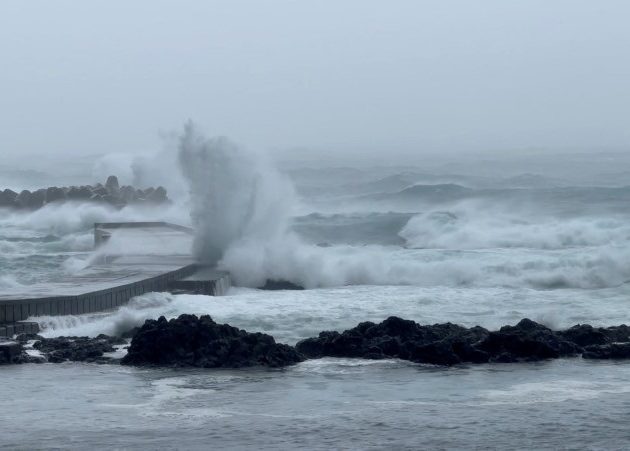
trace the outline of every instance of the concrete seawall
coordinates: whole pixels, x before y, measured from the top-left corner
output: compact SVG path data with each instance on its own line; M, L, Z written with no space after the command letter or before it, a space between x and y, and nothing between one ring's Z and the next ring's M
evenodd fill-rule
M56 315L72 315L90 313L112 309L126 303L134 296L153 291L167 291L169 282L192 275L196 269L196 265L192 264L174 271L144 280L116 287L73 296L57 296L48 298L28 299L0 300L0 323L21 321L33 316Z
M190 258L185 256L143 257L116 257L109 261L89 267L81 273L56 283L29 287L28 292L6 293L0 294L0 337L10 337L19 333L34 333L38 331L37 323L24 321L30 318L45 316L78 315L111 310L127 303L135 296L150 292L187 292L217 296L225 294L230 285L229 275L194 263ZM114 228L125 227L116 223ZM135 227L145 227L146 223ZM152 227L157 223L150 223Z
M77 315L112 310L127 303L135 296L150 292L187 292L217 296L224 295L231 285L229 275L222 273L216 273L212 279L195 278L195 274L201 269L198 265L192 264L173 271L139 281L102 290L71 296L58 296L45 298L0 300L0 337L10 337L19 333L34 333L38 331L37 323L25 322L29 318L44 316Z

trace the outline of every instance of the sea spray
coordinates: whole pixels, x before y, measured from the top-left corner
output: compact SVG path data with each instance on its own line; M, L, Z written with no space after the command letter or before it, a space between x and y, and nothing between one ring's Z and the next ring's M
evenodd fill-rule
M452 206L448 210L430 209L411 218L398 234L406 243L406 247L429 249L473 249L514 248L556 250L590 246L603 246L611 244L626 246L630 233L627 217L619 215L597 216L560 217L527 210L511 211L507 205L499 204L491 206L486 202L467 200Z
M295 201L292 185L260 155L240 148L225 138L205 139L189 122L180 138L179 161L190 190L191 217L197 232L194 247L196 257L230 272L236 285L255 287L262 286L266 280L285 280L310 288L353 285L478 286L526 287L540 289L571 288L603 288L624 284L630 272L625 234L616 221L598 221L592 224L592 232L580 233L579 224L554 228L554 236L543 239L536 221L549 222L533 216L530 223L504 215L484 217L485 210L460 208L454 212L432 212L412 218L399 234L410 246L352 246L339 243L329 247L321 247L307 242L290 229L292 209ZM618 230L624 236L618 241L609 239ZM448 241L462 243L464 249L459 249ZM592 242L597 245L595 249L582 246ZM537 251L520 251L521 246Z
M41 335L45 337L66 336L87 336L94 337L102 333L109 335L116 336L123 334L138 326L142 325L146 319L150 319L165 315L171 317L177 315L180 310L173 303L174 296L169 293L149 293L142 296L132 298L129 304L120 307L114 311L80 315L48 316L31 317L30 321L37 321L41 329Z
M94 163L92 169L92 180L104 180L110 175L115 174L122 185L130 185L136 188L143 189L160 186L166 188L169 198L178 202L186 202L186 184L178 171L172 169L177 167L177 154L174 150L177 146L177 136L163 135L164 147L160 150L138 154L124 153L112 153L101 156Z
M264 244L263 248L271 246L287 234L290 215L294 200L294 191L291 183L266 161L262 155L240 148L226 138L220 137L208 139L201 135L192 123L188 122L180 139L179 148L179 162L190 189L191 218L196 231L194 256L201 261L212 264L218 263L229 248L239 242L258 243Z

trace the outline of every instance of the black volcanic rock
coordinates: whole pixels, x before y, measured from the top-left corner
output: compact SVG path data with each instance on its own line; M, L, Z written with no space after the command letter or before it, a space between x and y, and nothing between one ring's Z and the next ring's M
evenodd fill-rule
M5 364L20 363L23 356L23 348L22 344L17 342L11 341L0 341L0 365Z
M297 363L307 358L342 357L374 359L397 358L414 362L448 366L463 363L502 363L536 361L582 354L584 359L630 359L630 328L625 325L604 328L581 324L562 331L554 331L527 318L512 326L506 326L491 332L478 326L469 328L450 323L425 325L393 316L380 323L363 322L345 332L323 331L316 337L300 341L295 348L275 342L273 337L260 333L250 333L226 324L218 324L208 316L182 315L176 319L147 320L141 328L134 328L123 336L133 337L128 354L120 362L127 365L180 367L187 366L208 368L227 367L232 368L258 366L280 367ZM114 346L127 343L123 338L100 335L96 338L80 337L60 337L47 339L35 334L21 334L13 341L0 343L0 363L10 363L82 361L102 363L114 361L103 354L115 350ZM29 356L23 349L33 341L33 348L43 352L44 358Z
M130 329L122 332L122 333L119 334L119 337L125 339L130 339L134 337L136 333L140 330L140 327L134 327Z
M564 339L546 327L528 319L523 319L515 326L504 326L499 331L490 333L476 348L489 354L492 360L503 361L519 361L526 360L531 361L547 359L579 354L582 350L580 346Z
M606 333L601 329L595 328L587 324L578 324L564 331L557 332L557 335L582 347L590 345L599 345L608 343L610 341Z
M583 358L588 359L626 359L630 358L630 342L623 343L613 343L602 345L591 345L584 348Z
M606 329L604 334L581 325L558 333L529 319L524 319L514 326L505 326L497 331L490 332L480 327L466 328L450 323L430 325L419 325L413 321L391 317L379 324L365 322L341 333L328 331L320 333L318 337L302 340L296 346L297 350L308 358L329 357L356 357L373 359L396 358L422 363L449 365L460 363L506 362L533 361L578 355L583 352L582 345L608 343L610 339L605 334L622 336L628 331L622 326ZM592 354L623 356L623 348L591 349Z
M273 337L260 333L252 333L224 324L218 324L209 316L182 315L169 321L162 317L157 320L147 320L133 338L127 354L122 360L122 364L133 365L170 366L181 367L185 366L209 368L226 367L232 368L258 366L280 367L297 363L305 359L292 346L276 343Z
M600 329L608 339L612 342L630 342L630 327L624 324L618 326L614 326Z
M450 365L462 362L488 362L489 355L473 346L488 336L489 332L481 327L476 327L469 329L449 323L429 326L422 326L412 321L395 317L391 317L379 324L368 322L360 323L357 327L342 332L321 332L318 337L303 340L296 345L296 349L307 357L313 358L326 356L341 357L360 357L373 359L396 358L422 363Z
M630 328L626 325L614 326L605 328L601 327L596 328L587 324L578 324L566 330L556 332L557 335L580 346L584 347L592 345L603 345L618 342L630 342Z
M33 348L43 353L48 362L57 363L68 361L105 362L111 360L103 357L104 353L116 351L114 345L126 344L126 341L120 338L104 335L100 335L94 338L86 337L69 337L41 338L33 344Z
M280 280L273 280L267 279L265 283L262 287L259 287L259 289L272 291L277 290L304 290L304 287L301 286L288 281Z

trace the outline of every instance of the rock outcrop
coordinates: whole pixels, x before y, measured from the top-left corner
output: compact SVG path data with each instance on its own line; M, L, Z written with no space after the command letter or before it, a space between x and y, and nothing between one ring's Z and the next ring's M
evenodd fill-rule
M467 363L537 361L581 354L586 358L630 358L630 343L629 328L625 325L603 329L584 325L577 325L565 331L555 332L544 326L528 319L524 319L514 326L505 326L498 330L491 332L480 327L467 328L449 323L424 326L408 320L391 317L379 324L365 322L342 333L334 332L321 332L318 337L303 340L296 345L296 349L308 358L330 357L358 357L371 359L396 358L422 363L445 365Z
M58 363L66 361L74 361L104 363L112 360L104 357L105 353L116 351L115 345L127 344L125 340L120 338L104 335L100 335L94 338L88 337L67 337L45 338L39 337L38 341L33 344L33 348L41 352L49 363Z
M218 324L209 316L182 315L175 319L147 320L142 327L132 329L124 336L132 339L127 355L120 362L125 365L178 367L231 368L258 366L281 367L298 363L308 358L337 357L375 359L396 358L421 363L448 366L459 364L528 362L582 355L584 359L630 359L630 327L624 325L605 328L596 328L589 325L577 325L562 331L554 331L527 318L512 326L505 326L496 331L490 331L478 326L468 328L450 323L425 325L393 316L380 323L364 322L344 332L326 331L313 338L302 340L295 347L275 342L273 337L260 333L251 333L226 324ZM21 334L12 341L0 342L0 364L16 363L77 361L103 363L116 361L104 355L127 343L124 338L101 335L95 338L81 337L44 338L34 334ZM29 347L40 352L42 356L36 357L27 353Z
M20 334L12 341L0 342L0 364L15 363L40 363L44 362L55 363L70 361L78 362L107 363L115 361L104 354L116 351L115 345L123 345L128 342L121 338L102 335L94 338L88 337L67 337L45 338L36 334ZM29 354L29 350L38 351L37 355Z
M272 291L281 290L304 290L304 287L288 281L282 280L275 280L267 279L264 285L258 288L264 290Z
M52 203L60 203L68 201L81 202L106 203L116 207L121 208L129 204L160 204L169 202L166 189L160 186L156 188L151 187L143 190L126 185L121 187L116 176L109 176L104 186L99 183L93 186L50 187L34 191L24 190L18 194L11 190L7 189L0 191L0 208L9 208L35 210Z
M25 355L22 344L18 342L10 341L0 341L0 365L4 364L8 364L23 363Z
M235 368L257 366L280 367L295 364L305 359L292 346L276 343L273 337L260 333L250 333L226 324L218 324L209 316L182 315L169 321L162 317L157 320L147 320L141 328L135 333L127 354L122 360L121 364L134 365L216 368L221 367Z

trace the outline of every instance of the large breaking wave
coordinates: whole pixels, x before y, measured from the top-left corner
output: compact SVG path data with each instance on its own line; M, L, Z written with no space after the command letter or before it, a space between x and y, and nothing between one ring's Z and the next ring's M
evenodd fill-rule
M180 140L179 158L190 189L193 222L197 229L195 253L199 259L217 264L231 273L237 284L254 287L262 285L267 279L288 280L308 288L353 285L481 286L528 287L547 289L572 287L583 288L600 288L624 284L630 277L630 249L627 245L630 229L623 217L575 217L571 219L511 213L509 204L487 208L476 200L461 201L453 211L430 211L413 216L397 233L407 246L375 244L359 237L346 243L331 236L332 245L319 246L307 241L290 227L295 202L294 191L288 180L259 155L244 150L222 138L206 139L188 123ZM390 227L397 221L383 221L384 226ZM312 221L320 221L322 216L311 216ZM364 218L354 217L358 225ZM357 236L364 229L356 228ZM338 227L330 230L339 233Z
M419 202L416 210L378 210L359 212L347 209L335 215L328 215L297 197L292 183L264 155L241 148L224 138L205 139L192 124L187 124L178 140L178 150L165 159L170 167L172 185L187 187L170 207L157 209L128 207L118 210L102 205L68 203L48 206L34 212L5 211L0 218L0 267L4 272L0 286L6 287L32 279L26 273L36 271L35 255L52 254L51 260L41 264L43 270L66 257L66 270L83 267L85 256L71 256L71 252L88 253L92 245L91 230L94 222L111 221L163 220L183 224L193 224L197 231L193 250L196 257L230 272L236 284L249 287L262 286L267 279L287 280L308 288L354 285L397 285L460 287L596 288L620 286L630 279L630 216L618 208L593 213L592 206L609 206L601 197L620 203L625 191L601 193L581 187L579 196L572 190L569 197L550 197L533 189L531 196L523 191L521 197L531 197L531 202L515 204L494 190L490 199L473 198L429 206ZM145 165L138 159L122 159L117 155L110 163L134 165L128 171L130 177L140 174L165 178L158 160ZM583 197L590 211L566 215L536 208L541 195L562 207L569 201L572 213ZM179 161L180 171L172 169L173 161ZM300 218L293 217L298 210L304 213ZM23 271L14 271L20 264Z

